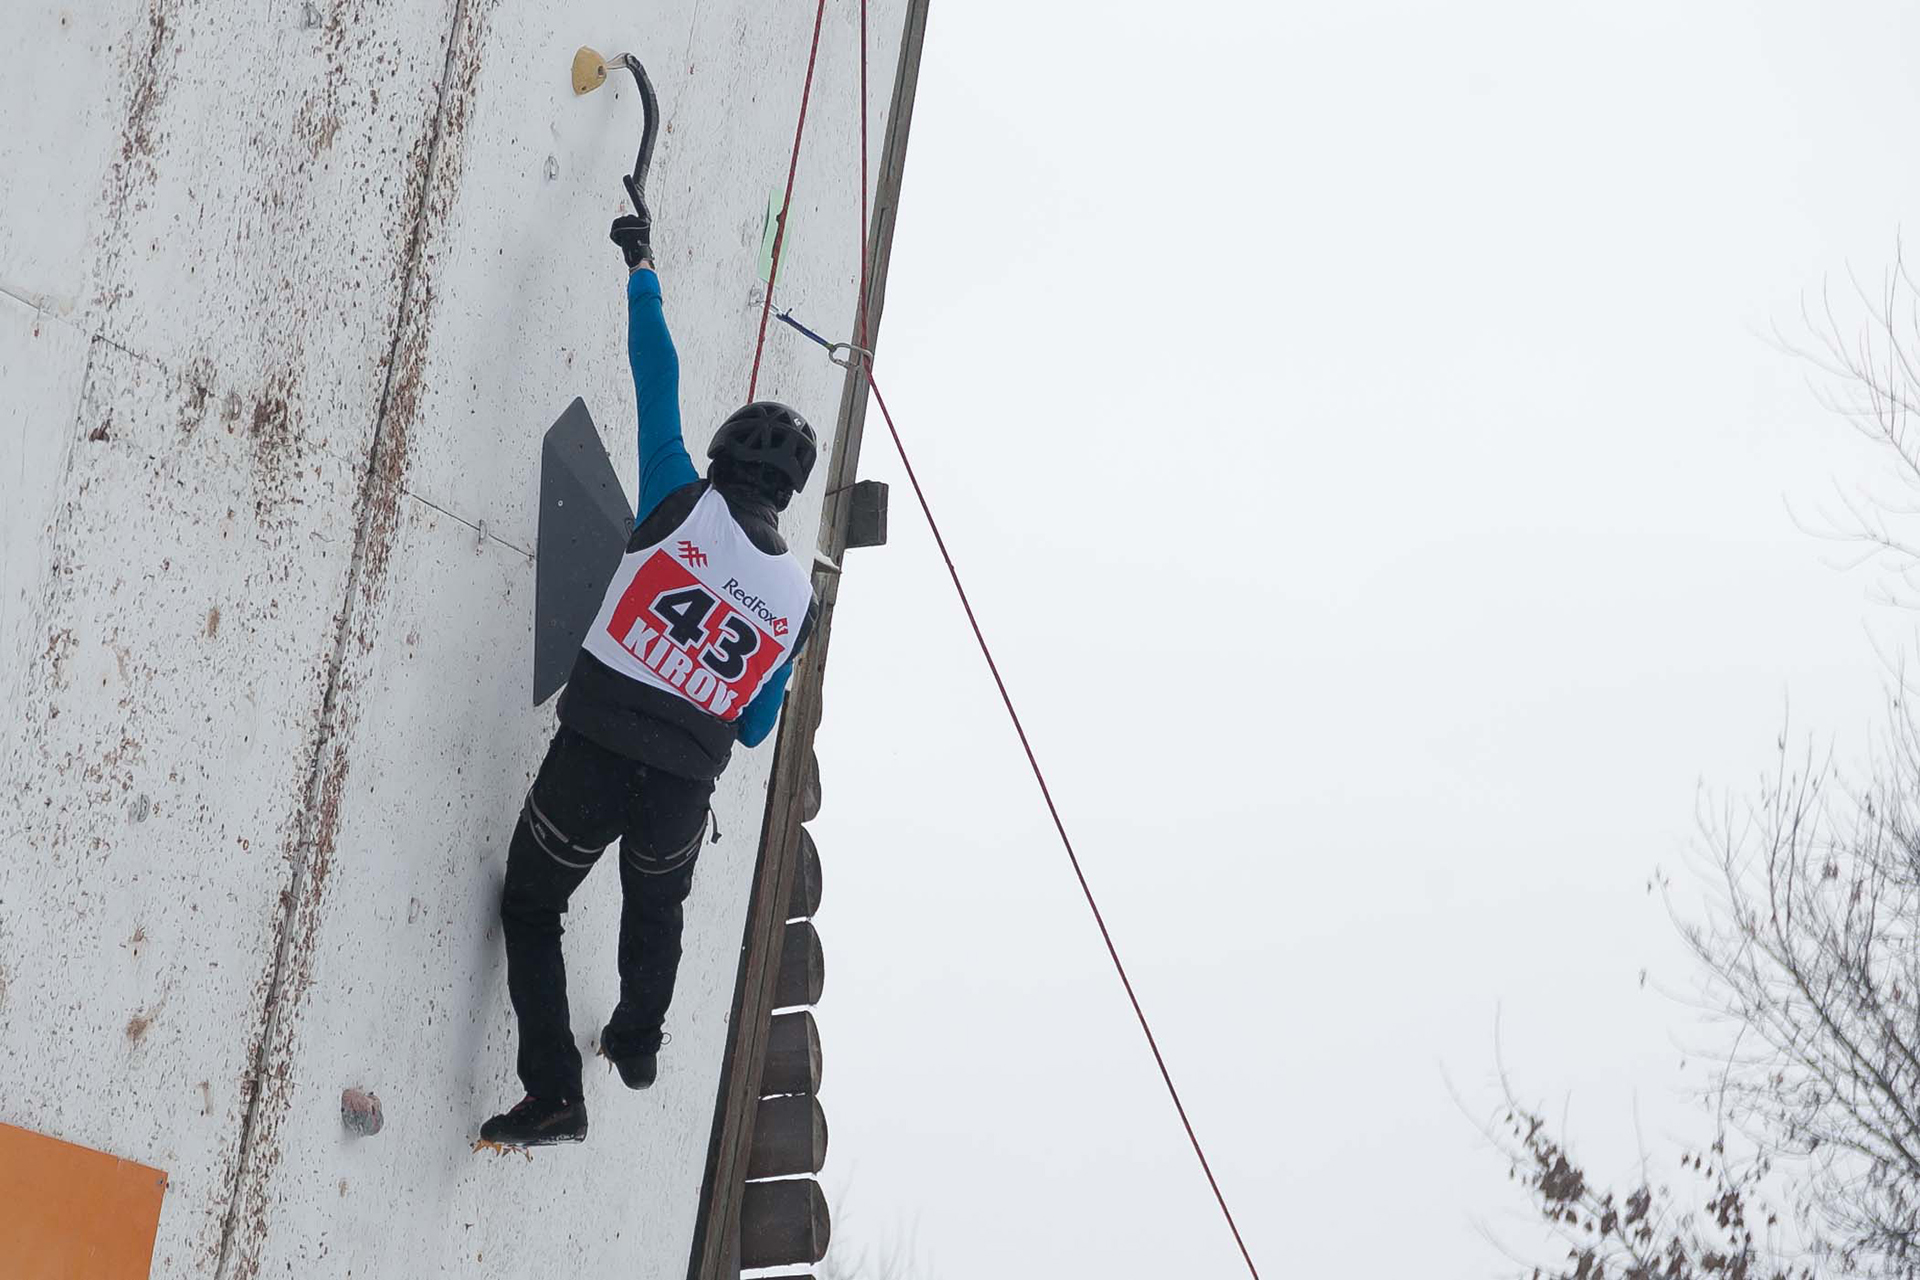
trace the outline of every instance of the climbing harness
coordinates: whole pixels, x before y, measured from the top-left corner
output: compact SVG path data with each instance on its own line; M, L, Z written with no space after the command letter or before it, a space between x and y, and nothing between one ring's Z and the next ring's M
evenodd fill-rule
M665 875L679 870L694 859L707 839L709 827L707 818L703 817L700 827L683 847L663 854L655 854L630 848L626 842L622 842L621 855L626 864L639 874L653 876Z
M574 870L590 870L602 852L600 848L579 844L571 840L539 807L530 786L523 804L523 818L535 842L554 862ZM560 848L585 860L582 861L562 855Z

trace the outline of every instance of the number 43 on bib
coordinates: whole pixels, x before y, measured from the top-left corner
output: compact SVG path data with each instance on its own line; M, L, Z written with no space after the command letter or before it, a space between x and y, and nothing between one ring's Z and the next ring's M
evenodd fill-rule
M720 719L734 721L789 655L797 638L792 619L803 616L811 595L804 573L788 556L770 556L752 546L729 519L720 527L700 518L725 512L718 494L708 493L676 534L656 545L625 555L586 640L586 648L622 675L681 697ZM702 512L710 503L721 512Z

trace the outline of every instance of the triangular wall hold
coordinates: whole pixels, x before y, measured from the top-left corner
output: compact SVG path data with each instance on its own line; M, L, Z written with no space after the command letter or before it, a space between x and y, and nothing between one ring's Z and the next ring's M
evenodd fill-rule
M534 704L542 704L567 682L576 655L622 555L633 528L633 514L584 402L577 397L547 432L542 451L536 571L536 621L534 645Z

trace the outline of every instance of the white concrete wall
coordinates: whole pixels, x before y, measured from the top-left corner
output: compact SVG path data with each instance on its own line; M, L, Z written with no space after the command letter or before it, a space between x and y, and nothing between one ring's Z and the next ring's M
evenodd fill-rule
M627 485L633 485L633 399L624 359L623 272L605 233L638 137L639 108L627 83L576 99L565 78L574 47L635 48L648 60L666 115L650 191L693 448L745 393L759 304L755 268L766 191L783 183L814 10L805 0L590 0L567 11L486 0L336 0L212 6L121 0L61 8L29 0L0 8L0 45L29 51L0 83L0 792L0 1118L168 1169L155 1276L684 1275L763 800L769 752L740 753L718 792L723 842L702 857L661 1083L640 1096L589 1070L590 1142L526 1162L467 1153L480 1119L517 1096L495 908L507 836L553 720L528 704L539 435L575 393L587 398ZM857 271L857 5L829 0L780 300L835 337L848 333ZM585 1044L611 1006L618 880L608 867L589 880L568 920L576 1030ZM832 430L841 372L776 325L760 385ZM872 103L876 151L901 19L899 0L875 0ZM349 1084L381 1095L388 1128L372 1140L343 1136L337 1100ZM821 495L815 490L784 521L796 548L813 545Z

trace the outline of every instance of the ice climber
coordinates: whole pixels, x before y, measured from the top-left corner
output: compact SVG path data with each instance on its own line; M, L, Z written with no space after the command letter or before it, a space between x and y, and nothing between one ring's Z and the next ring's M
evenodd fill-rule
M639 403L639 517L558 705L559 724L512 835L501 907L511 1002L519 1022L518 1072L527 1096L482 1126L481 1139L517 1147L583 1140L587 1131L581 1060L570 1022L561 940L568 901L609 844L618 841L623 903L618 942L620 1000L600 1036L600 1048L632 1089L652 1084L681 953L682 911L710 820L709 800L736 741L756 747L775 725L793 665L815 622L809 574L779 535L777 515L806 482L818 454L815 433L797 412L776 402L756 401L731 414L712 439L706 479L698 478L682 438L676 352L666 323L646 219L631 215L614 220L611 235L627 262L628 350Z

